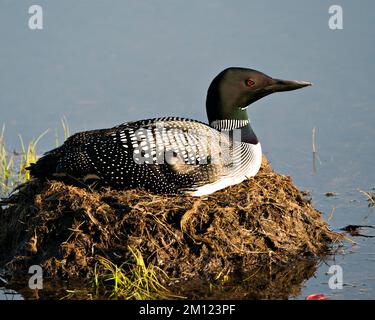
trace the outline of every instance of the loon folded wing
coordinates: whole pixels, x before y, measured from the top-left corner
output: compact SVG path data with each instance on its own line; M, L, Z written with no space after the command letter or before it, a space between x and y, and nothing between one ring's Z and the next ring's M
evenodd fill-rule
M169 118L157 118L127 123L117 126L113 136L120 144L124 149L133 154L133 159L136 164L147 166L151 171L156 172L161 180L167 180L168 185L173 185L178 189L194 189L202 185L213 182L221 177L224 173L225 160L228 160L229 155L223 156L223 150L228 149L229 143L229 139L218 131L201 122L183 118L167 117Z

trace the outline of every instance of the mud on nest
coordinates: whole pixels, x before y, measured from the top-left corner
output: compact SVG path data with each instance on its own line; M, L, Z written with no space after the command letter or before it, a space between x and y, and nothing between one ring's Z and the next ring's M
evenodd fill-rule
M142 190L116 191L109 189L94 192L55 181L42 183L36 180L28 182L13 198L17 202L0 208L0 263L10 275L27 271L30 265L38 264L43 267L44 272L55 278L68 279L92 276L95 265L99 257L105 257L120 265L130 257L129 247L139 250L146 261L162 268L171 276L188 278L202 277L207 278L230 272L256 268L274 263L280 265L304 256L318 256L327 252L331 243L340 239L340 235L331 231L322 219L321 215L293 184L291 178L275 173L264 160L258 175L239 184L217 192L205 198L154 195Z

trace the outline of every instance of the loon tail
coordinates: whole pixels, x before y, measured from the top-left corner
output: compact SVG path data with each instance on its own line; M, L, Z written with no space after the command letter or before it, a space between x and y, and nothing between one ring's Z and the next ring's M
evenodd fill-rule
M54 152L57 150L56 149L47 153L39 159L38 159L36 163L31 163L30 166L26 167L26 170L29 170L32 177L41 178L41 179L48 178L52 178L54 173L56 172L56 170L60 156L59 152Z

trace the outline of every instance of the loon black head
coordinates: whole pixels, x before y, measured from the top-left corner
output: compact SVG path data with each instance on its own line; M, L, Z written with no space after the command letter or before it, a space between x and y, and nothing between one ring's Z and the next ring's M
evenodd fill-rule
M248 119L246 108L254 102L274 92L289 91L312 85L310 82L300 81L275 79L270 77L265 74L255 70L243 68L235 68L231 67L226 69L216 76L209 87L207 95L206 106L208 119L210 123L216 120L225 120L227 119L244 120Z

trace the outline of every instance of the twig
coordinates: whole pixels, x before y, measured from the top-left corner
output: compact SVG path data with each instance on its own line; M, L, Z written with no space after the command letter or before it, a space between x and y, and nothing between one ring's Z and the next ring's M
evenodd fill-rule
M316 152L316 127L313 127L312 132L312 151L314 155Z
M331 221L333 217L333 213L334 213L336 209L337 208L333 207L329 215L328 220L329 221Z

